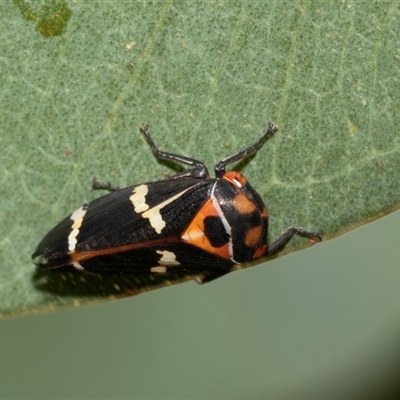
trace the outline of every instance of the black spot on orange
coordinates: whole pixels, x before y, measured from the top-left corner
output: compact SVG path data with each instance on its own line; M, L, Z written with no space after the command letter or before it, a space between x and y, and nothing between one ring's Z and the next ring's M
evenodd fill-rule
M214 216L204 218L204 233L207 238L212 246L217 248L222 246L228 243L230 238L229 234L226 231L224 227L220 218L215 216Z

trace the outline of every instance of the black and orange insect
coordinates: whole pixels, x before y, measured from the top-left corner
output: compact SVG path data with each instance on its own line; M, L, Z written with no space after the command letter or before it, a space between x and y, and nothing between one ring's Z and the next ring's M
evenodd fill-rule
M270 123L267 131L252 145L220 161L215 167L215 178L211 178L203 162L184 156L163 152L155 144L146 125L140 128L156 158L188 165L190 169L163 180L136 185L121 189L115 186L94 181L93 188L108 189L110 193L81 206L50 231L39 244L33 255L34 262L43 269L61 271L69 270L102 274L194 274L200 282L207 282L230 272L235 266L273 253L287 243L294 234L317 241L321 240L322 231L312 232L290 226L273 243L268 243L268 212L263 200L242 174L235 171L226 171L226 166L256 153L260 148L278 129L274 124Z

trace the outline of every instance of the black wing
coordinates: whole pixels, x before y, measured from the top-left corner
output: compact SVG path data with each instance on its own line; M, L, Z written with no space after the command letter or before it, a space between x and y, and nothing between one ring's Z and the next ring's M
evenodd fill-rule
M75 222L72 218L74 213L67 217L44 237L33 256L38 264L47 269L73 268L102 273L137 273L192 272L206 270L226 270L232 266L232 262L215 256L201 249L182 242L180 237L195 215L207 199L215 179L188 179L161 181L134 186L119 190L94 200L82 208L79 214L80 219L71 243L71 233Z

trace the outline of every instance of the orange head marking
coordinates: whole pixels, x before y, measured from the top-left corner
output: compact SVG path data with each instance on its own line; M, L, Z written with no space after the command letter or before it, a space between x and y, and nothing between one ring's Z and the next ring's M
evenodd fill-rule
M225 179L232 183L236 186L240 188L242 187L247 183L247 179L240 173L236 171L228 171L223 175L223 179Z

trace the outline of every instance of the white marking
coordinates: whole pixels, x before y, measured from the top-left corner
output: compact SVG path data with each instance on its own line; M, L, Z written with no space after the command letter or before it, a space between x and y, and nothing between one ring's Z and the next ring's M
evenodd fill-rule
M81 271L85 269L78 263L78 262L74 262L76 263L73 263L73 266L76 270Z
M146 197L145 197L148 193L148 189L147 185L141 185L136 187L133 191L133 193L130 197L130 201L131 201L134 207L135 212L137 213L141 213L144 211L148 210L149 208L148 204L146 202Z
M180 262L176 260L176 256L173 252L157 250L156 252L162 256L159 261L159 262L161 265L170 266L176 266L180 265Z
M200 238L204 237L204 232L199 230L200 231L194 231L196 232L190 231L181 236L182 239L191 242L189 241L194 241Z
M236 186L239 186L237 187L242 188L242 185L239 180L238 180L234 178L232 180Z
M180 192L176 195L168 199L162 203L150 209L142 214L143 217L149 219L150 224L154 228L156 232L160 234L162 230L166 225L165 221L162 218L160 211L163 208L167 205L173 202L181 196L187 191L193 187L192 185L191 187L187 188L187 189Z
M68 247L69 251L74 251L77 243L77 239L76 238L79 233L79 230L82 224L85 213L86 215L87 209L87 205L83 205L76 210L71 214L70 218L73 222L72 227L71 225L72 230L68 238Z
M234 260L233 255L233 246L232 239L231 228L227 220L226 219L224 214L217 200L214 195L216 185L217 185L218 181L217 181L212 188L211 192L210 197L217 212L225 229L226 232L229 236L228 250L230 258L234 263L238 263Z
M167 272L167 268L164 266L155 266L157 267L152 267L150 270L151 272L156 273L165 273Z

